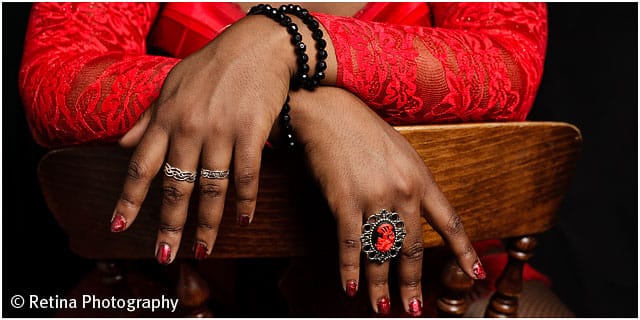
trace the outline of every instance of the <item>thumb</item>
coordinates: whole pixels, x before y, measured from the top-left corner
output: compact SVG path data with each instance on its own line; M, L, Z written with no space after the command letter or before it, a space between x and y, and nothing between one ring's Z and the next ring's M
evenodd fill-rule
M134 126L118 141L119 145L124 148L131 148L135 147L139 143L143 136L149 124L151 117L152 113L152 109L154 109L154 105L152 105L146 110L145 110Z

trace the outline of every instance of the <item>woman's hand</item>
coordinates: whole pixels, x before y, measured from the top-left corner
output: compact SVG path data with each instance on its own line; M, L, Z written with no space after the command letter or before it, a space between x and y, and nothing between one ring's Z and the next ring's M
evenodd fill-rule
M136 125L121 140L122 146L132 146L140 141L132 156L121 196L117 203L112 220L112 232L124 231L134 222L152 180L166 163L186 173L197 173L199 168L222 171L231 169L237 192L237 217L240 225L248 225L253 217L255 206L262 149L289 90L289 81L296 68L295 56L286 29L264 16L250 16L239 21L205 47L177 64L166 79L159 98ZM172 178L165 173L162 184L163 194L156 248L156 257L160 263L167 264L174 260L181 238L191 194L195 188L199 197L198 220L194 249L197 258L202 258L211 253L222 214L229 179L212 179L201 177L195 183Z
M425 218L443 237L453 250L462 269L470 276L477 279L485 276L477 255L464 231L460 219L435 182L429 170L408 141L352 94L340 88L321 87L312 93L298 92L291 94L291 108L292 124L296 130L300 143L304 148L312 172L320 186L337 221L339 242L341 276L343 287L350 296L356 293L360 267L362 224L370 216L384 209L397 212L405 223L406 237L399 255L399 280L403 307L411 315L420 315L422 306L421 279L423 248L421 217ZM375 311L383 314L388 313L390 308L388 281L389 262L379 263L370 261L366 258L365 268L371 302Z

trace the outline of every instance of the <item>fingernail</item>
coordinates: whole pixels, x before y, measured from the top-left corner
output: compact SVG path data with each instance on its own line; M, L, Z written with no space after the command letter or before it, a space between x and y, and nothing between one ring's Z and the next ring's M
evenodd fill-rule
M379 299L377 305L378 309L378 313L384 315L389 315L390 313L390 301L388 297L384 297Z
M111 232L123 232L126 226L126 220L123 216L119 214L115 214L111 222L111 226L110 228Z
M200 242L197 242L196 244L195 253L195 258L198 260L203 260L207 258L208 256L207 251L207 247L204 243Z
M473 272L476 278L481 280L486 278L486 274L484 269L480 261L479 260L475 262L473 266Z
M240 226L248 226L250 221L250 219L249 215L241 215L238 220Z
M171 255L171 250L170 246L166 243L161 243L156 254L157 261L161 264L166 265L170 263Z
M421 301L416 298L414 298L410 300L409 305L409 316L416 317L417 317L421 316L422 312L422 305Z
M357 291L357 282L354 280L348 280L346 286L346 293L349 297L353 297L356 295Z

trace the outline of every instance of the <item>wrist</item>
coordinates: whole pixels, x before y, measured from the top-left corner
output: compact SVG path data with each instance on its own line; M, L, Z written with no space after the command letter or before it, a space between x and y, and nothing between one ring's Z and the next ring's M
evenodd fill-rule
M290 87L293 91L301 88L312 90L321 84L330 85L335 83L335 67L328 68L328 62L335 65L334 49L331 41L326 34L326 30L309 11L297 5L285 5L275 8L267 4L261 4L251 8L248 12L248 16L260 16L269 18L272 27L279 25L290 35L290 41L284 41L279 45L275 45L278 49L275 57L281 57L280 61L284 61L292 77ZM331 72L327 78L327 69Z

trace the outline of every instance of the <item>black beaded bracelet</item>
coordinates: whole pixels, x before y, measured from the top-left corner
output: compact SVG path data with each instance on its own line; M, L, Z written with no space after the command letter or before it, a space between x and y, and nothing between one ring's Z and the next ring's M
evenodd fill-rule
M308 62L309 58L306 52L306 45L302 40L302 35L298 32L299 28L285 13L266 4L260 4L249 9L248 15L253 15L262 14L267 16L286 28L288 33L291 35L291 42L294 47L294 51L297 57L297 71L290 83L291 89L296 90L302 87L307 87L306 84L309 79L308 73L310 69Z
M280 6L280 12L294 15L302 20L312 33L312 37L316 42L315 46L317 50L316 59L317 59L315 71L315 74L308 79L304 85L304 89L311 90L319 86L321 80L325 78L325 72L327 65L325 61L328 56L326 49L327 42L323 38L323 32L319 29L319 24L306 8L305 9L298 5L289 4Z
M294 51L297 57L297 71L290 84L290 88L294 90L301 88L308 90L312 90L319 86L321 80L325 78L324 72L327 68L326 59L328 55L326 48L327 43L323 38L323 32L319 29L319 24L309 12L298 5L282 5L278 10L267 4L261 4L250 8L248 15L264 14L286 28L291 37L291 42L294 46ZM316 43L315 47L317 48L315 73L312 77L308 75L310 68L308 64L309 58L306 52L307 46L303 41L297 25L285 14L292 14L300 18L312 33L312 37ZM289 100L288 94L279 116L279 121L285 137L287 146L292 149L296 144L291 123Z

